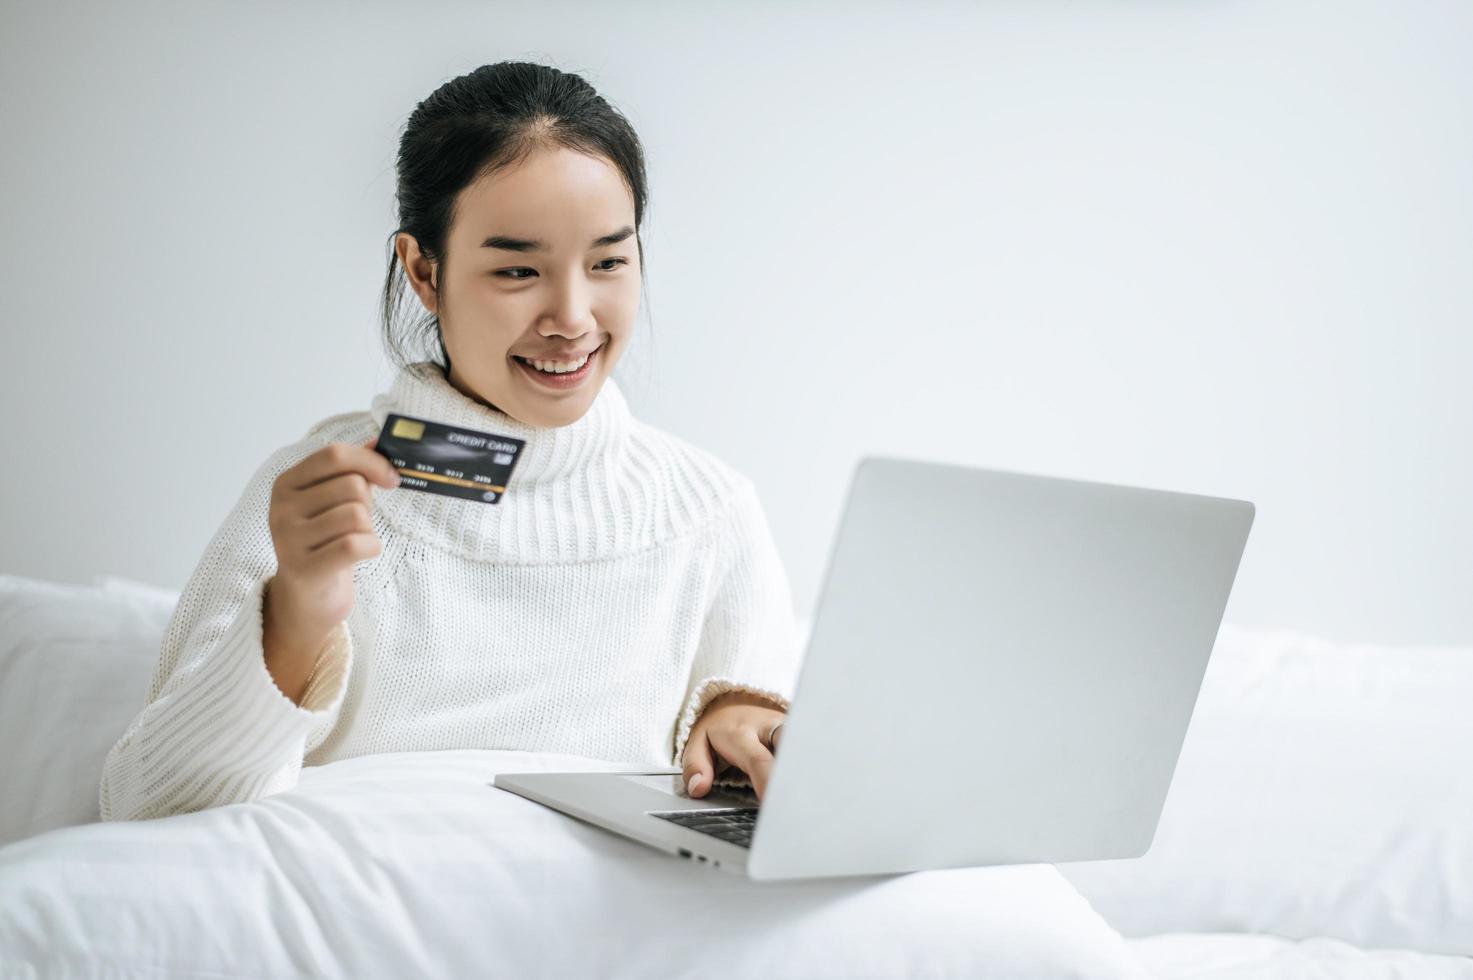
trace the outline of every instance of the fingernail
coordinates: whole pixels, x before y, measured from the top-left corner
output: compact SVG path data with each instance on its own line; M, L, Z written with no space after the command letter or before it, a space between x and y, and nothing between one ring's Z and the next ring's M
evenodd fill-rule
M703 778L703 773L697 772L691 776L687 786L688 794L693 794Z

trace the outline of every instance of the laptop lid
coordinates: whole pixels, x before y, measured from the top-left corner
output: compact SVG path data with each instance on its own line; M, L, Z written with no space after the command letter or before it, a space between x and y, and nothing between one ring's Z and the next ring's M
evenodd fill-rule
M1136 857L1149 848L1256 508L1248 501L870 455L854 471L748 860L751 877L768 879L899 872L944 867Z

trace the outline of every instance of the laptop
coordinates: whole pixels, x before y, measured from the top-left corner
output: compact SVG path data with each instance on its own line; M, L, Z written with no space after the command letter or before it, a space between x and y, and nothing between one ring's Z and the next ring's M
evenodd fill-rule
M760 805L751 790L714 789L699 800L685 795L679 766L625 771L498 774L490 784L691 862L760 880L886 875L941 868L1140 857L1151 843L1256 509L1249 501L885 456L864 456L854 467L782 733Z

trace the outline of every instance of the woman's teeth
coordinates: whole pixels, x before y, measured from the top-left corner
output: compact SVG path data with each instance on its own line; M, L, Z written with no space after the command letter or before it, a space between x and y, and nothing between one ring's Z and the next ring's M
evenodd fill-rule
M522 359L544 373L569 373L580 368L587 362L589 355L585 356L576 362L558 362Z

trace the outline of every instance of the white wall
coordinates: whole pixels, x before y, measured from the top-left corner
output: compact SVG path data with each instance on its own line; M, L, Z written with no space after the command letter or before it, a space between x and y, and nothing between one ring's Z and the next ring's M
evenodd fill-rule
M392 380L376 334L399 129L416 102L446 79L491 60L533 59L582 73L632 118L648 149L652 189L644 336L617 374L639 415L715 451L758 480L804 615L814 602L851 467L862 453L887 453L1245 498L1259 508L1227 619L1294 626L1353 640L1473 641L1473 393L1473 8L1461 1L1059 2L858 5L424 4L7 4L0 8L1 262L6 289L0 571L75 581L112 573L179 588L259 461L325 415L362 408Z

